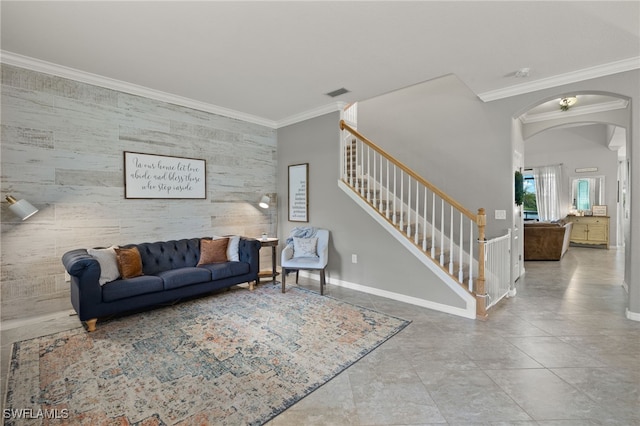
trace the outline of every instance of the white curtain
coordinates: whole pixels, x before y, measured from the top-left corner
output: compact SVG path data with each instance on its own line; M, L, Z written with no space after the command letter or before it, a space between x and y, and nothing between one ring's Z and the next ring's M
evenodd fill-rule
M561 211L561 197L562 169L562 165L553 165L549 166L534 167L533 172L536 188L536 198L539 221L552 221L560 219L564 215Z

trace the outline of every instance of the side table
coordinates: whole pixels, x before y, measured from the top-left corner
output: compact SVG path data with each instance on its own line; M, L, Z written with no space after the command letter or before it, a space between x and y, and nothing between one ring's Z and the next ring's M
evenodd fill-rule
M257 238L261 245L261 248L266 247L271 247L272 262L272 266L271 270L258 271L258 278L265 278L270 277L272 282L276 283L276 278L279 274L276 270L276 248L279 243L279 238L267 238L265 239L261 238Z

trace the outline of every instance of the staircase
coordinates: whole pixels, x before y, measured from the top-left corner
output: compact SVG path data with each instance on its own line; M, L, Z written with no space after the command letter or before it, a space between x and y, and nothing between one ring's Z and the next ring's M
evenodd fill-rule
M362 135L346 121L341 119L340 126L342 131L339 187L460 297L465 303L465 308L445 307L444 311L470 318L487 318L488 297L485 291L485 232L486 216L483 208L473 213ZM345 119L350 117L345 109ZM354 117L349 122L356 122Z

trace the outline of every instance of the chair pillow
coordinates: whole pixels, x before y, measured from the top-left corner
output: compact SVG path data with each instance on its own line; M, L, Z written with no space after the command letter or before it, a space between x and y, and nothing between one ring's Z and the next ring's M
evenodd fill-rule
M202 239L200 243L200 257L197 266L202 265L223 262L227 262L227 249L229 241L229 238L211 239Z
M120 248L115 249L120 275L123 279L132 278L143 275L142 266L142 262L140 254L136 247L126 249Z
M119 246L113 246L103 249L88 249L87 252L97 260L100 265L101 273L99 280L99 284L102 286L108 282L114 281L120 277L120 273L118 267L118 262L115 250Z
M318 237L304 238L293 237L294 250L293 257L296 258L310 258L308 257L318 258L317 249L317 245Z

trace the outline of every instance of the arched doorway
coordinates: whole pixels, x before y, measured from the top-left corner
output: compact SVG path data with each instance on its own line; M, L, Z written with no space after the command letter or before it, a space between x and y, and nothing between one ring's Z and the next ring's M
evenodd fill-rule
M603 197L598 199L598 204L607 205L607 214L610 218L609 245L623 247L629 238L629 220L632 206L628 201L630 158L626 155L630 137L630 103L627 97L612 93L594 92L561 93L554 97L541 100L524 111L514 119L514 168L526 172L527 167L560 164L563 172L561 189L564 193L561 203L562 214L591 214L591 210L577 203L576 182L594 182L602 183ZM519 211L514 222L520 230L520 251L523 243L523 212ZM518 271L513 271L516 278L524 272L523 267ZM590 190L588 184L582 184L587 194Z

